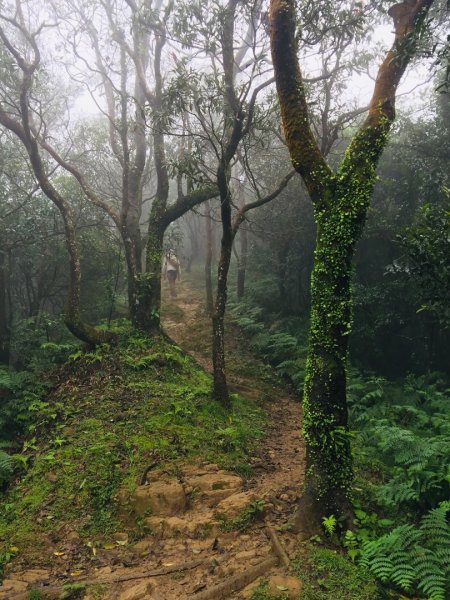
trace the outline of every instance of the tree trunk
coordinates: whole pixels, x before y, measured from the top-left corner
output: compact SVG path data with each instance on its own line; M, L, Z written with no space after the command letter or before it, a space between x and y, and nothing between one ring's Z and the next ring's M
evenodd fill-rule
M212 318L214 309L213 296L212 275L213 243L213 232L211 214L211 207L208 201L207 207L207 211L205 223L206 225L206 247L205 270L205 279L206 301L206 314Z
M341 235L342 215L336 210L322 218L318 228L315 259L311 280L311 319L308 356L306 367L303 407L303 429L307 447L305 487L296 520L296 529L307 537L317 532L317 526L322 517L333 515L347 519L346 527L351 526L351 505L349 497L353 477L352 460L347 418L346 383L346 369L348 349L348 337L351 326L351 282L353 249L358 231L344 245Z
M135 279L135 288L136 292L135 303L133 309L133 325L138 329L146 333L152 334L157 333L160 329L161 287L161 272L163 256L163 241L166 228L154 217L150 216L148 235L146 247L146 262L145 271L141 273L137 273Z
M310 125L307 100L297 52L296 29L296 9L294 0L271 0L269 13L272 53L278 94L286 141L294 167L302 177L314 205L317 228L315 259L311 282L311 316L308 358L306 368L304 400L304 432L307 450L305 493L300 503L296 529L307 536L320 530L322 517L332 514L351 527L351 506L349 498L352 479L352 463L347 422L346 387L346 369L348 338L351 327L351 265L355 244L361 235L375 179L376 167L387 140L387 135L395 116L395 95L400 80L415 50L416 38L433 0L404 1L390 7L388 13L394 20L395 40L379 68L367 118L354 136L336 173L331 170L319 148Z
M243 298L245 291L245 283L247 263L248 243L248 233L245 227L240 230L240 256L238 264L237 283L237 297L239 300Z
M233 238L225 235L222 237L221 250L218 271L216 299L212 318L213 340L213 376L214 380L213 395L222 405L228 408L230 407L230 399L227 385L225 359L224 334L224 321L227 297L227 279L231 258Z
M116 335L108 331L101 331L83 321L80 315L80 302L81 274L78 243L77 241L70 208L66 205L60 203L59 207L64 223L66 245L69 256L69 284L64 314L64 322L71 333L81 340L92 346L104 343L117 343ZM50 189L48 193L46 187L41 184L43 191L52 199Z
M9 333L7 307L7 279L8 279L6 271L6 253L0 250L0 363L9 364Z

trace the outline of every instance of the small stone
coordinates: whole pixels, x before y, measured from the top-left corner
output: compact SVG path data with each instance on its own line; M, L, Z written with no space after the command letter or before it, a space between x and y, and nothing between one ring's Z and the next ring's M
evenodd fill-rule
M0 588L0 593L5 594L4 597L7 598L14 598L16 594L22 593L27 589L28 585L26 582L13 579L4 579Z
M217 513L226 516L227 518L231 518L235 517L245 510L246 507L257 499L255 494L251 492L240 492L242 493L234 494L226 498L219 503L216 508Z
M129 587L120 593L118 600L150 600L149 596L152 588L152 583L144 581L136 585L132 585L132 587Z
M176 481L166 482L162 481L160 482L154 482L146 486L140 486L134 493L131 499L132 506L138 516L143 516L150 511L153 515L162 516L173 516L185 512L187 505L187 499L182 485Z
M149 551L150 543L148 540L142 540L135 543L132 548L134 552L138 554Z
M101 567L96 569L97 576L98 575L102 575L111 574L113 570L111 567L112 566L104 566L106 567Z

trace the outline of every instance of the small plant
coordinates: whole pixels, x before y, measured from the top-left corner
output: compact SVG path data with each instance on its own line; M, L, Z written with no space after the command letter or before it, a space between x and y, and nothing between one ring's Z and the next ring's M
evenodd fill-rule
M344 535L343 544L346 549L347 549L347 553L350 558L354 563L359 556L361 552L360 548L360 544L357 536L352 530L347 530Z
M327 536L331 538L333 537L336 531L337 525L337 520L335 516L331 515L327 517L322 517L322 524L324 529Z
M3 574L3 571L6 564L7 564L18 554L19 550L16 546L10 546L7 548L2 552L0 552L0 578Z
M12 476L16 463L13 457L6 452L0 449L0 488L8 482Z
M249 529L253 523L259 520L263 517L265 508L265 500L258 500L249 504L249 506L239 515L233 519L227 519L221 515L217 515L220 522L222 531L228 532L233 531L238 531L243 532Z

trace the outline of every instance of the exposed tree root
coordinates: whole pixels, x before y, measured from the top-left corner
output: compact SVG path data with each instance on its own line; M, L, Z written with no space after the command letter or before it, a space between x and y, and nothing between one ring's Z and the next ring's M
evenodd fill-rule
M223 600L227 598L233 593L242 589L259 577L265 575L270 568L278 565L279 560L277 556L272 556L240 573L227 579L227 580L193 596L197 600Z
M287 568L290 566L290 561L289 557L284 548L279 537L276 532L271 526L267 525L266 530L271 541L272 549L281 562L281 564Z
M108 585L121 583L141 579L145 579L159 576L163 576L171 573L194 569L204 563L204 559L197 559L197 560L179 564L172 565L168 567L150 571L118 577L83 579L73 579L60 586L50 587L36 587L48 596L57 595L63 592L65 586L77 584L81 586L98 585ZM16 596L15 600L28 600L29 596L29 592L25 592Z

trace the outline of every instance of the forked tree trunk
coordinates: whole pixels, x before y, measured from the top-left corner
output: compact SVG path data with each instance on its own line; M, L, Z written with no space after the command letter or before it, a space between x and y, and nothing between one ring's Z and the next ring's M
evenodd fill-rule
M320 151L310 126L304 85L296 51L295 28L296 17L294 0L271 0L270 15L272 53L284 130L293 165L303 178L315 208L317 231L315 258L311 281L311 318L303 404L304 418L304 434L307 452L305 486L296 521L296 530L306 538L320 530L321 518L333 514L343 527L352 527L352 508L350 498L353 475L346 398L346 375L348 336L351 330L351 284L352 262L355 245L362 232L375 180L376 167L387 140L387 135L395 116L395 94L402 76L413 54L417 26L425 17L434 0L407 0L390 8L389 13L394 19L395 41L380 67L367 119L354 136L336 173L331 170Z

